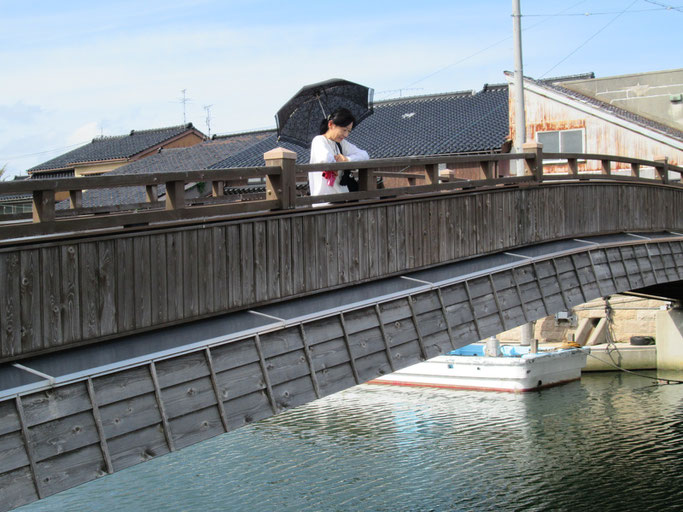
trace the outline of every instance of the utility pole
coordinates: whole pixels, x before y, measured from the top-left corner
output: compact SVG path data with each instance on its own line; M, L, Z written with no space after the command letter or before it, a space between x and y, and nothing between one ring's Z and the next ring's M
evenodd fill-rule
M523 152L522 147L526 140L523 76L522 42L521 39L521 15L520 0L512 0L513 14L514 64L514 82L513 86L514 96L515 133L513 143L515 152L519 153ZM524 174L524 166L522 160L516 160L516 173L519 177Z
M521 15L520 0L512 0L513 18L514 62L514 95L515 99L514 104L514 121L515 133L513 142L515 154L523 152L523 145L526 141L525 107L524 96L523 73L522 43L521 36ZM534 338L534 322L528 322L522 326L520 345L529 346ZM522 160L515 160L516 166L516 175L520 176L524 175L524 164Z

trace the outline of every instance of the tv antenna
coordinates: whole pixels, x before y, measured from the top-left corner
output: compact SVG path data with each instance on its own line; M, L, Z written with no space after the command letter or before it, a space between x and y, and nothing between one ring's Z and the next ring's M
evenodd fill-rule
M204 105L203 107L206 112L206 121L208 138L212 137L211 136L210 122L211 122L210 110L213 105Z
M187 124L186 117L186 104L191 101L191 99L186 97L186 89L181 90L183 96L182 97L179 101L182 103L183 107L183 124Z

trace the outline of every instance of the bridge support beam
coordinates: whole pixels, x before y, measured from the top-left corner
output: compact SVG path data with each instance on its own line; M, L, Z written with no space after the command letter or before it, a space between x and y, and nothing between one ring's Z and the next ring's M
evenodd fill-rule
M656 323L657 367L660 370L683 370L683 308L679 307L664 311L657 312Z

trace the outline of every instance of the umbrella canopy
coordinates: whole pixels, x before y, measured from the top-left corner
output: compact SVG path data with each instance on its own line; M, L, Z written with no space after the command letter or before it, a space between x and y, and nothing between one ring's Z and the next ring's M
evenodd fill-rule
M327 116L339 108L346 108L352 113L356 120L356 125L372 113L372 103L373 89L342 79L332 79L325 81L305 86L277 112L276 117L278 140L287 141L307 148L315 136L319 134L321 121Z

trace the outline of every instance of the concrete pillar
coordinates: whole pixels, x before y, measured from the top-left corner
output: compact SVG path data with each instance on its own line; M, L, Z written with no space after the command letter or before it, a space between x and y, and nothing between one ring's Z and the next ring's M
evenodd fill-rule
M657 358L657 368L661 370L683 370L683 308L674 308L674 309L658 311L656 318L656 336Z

